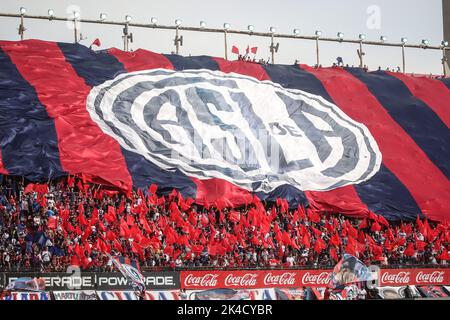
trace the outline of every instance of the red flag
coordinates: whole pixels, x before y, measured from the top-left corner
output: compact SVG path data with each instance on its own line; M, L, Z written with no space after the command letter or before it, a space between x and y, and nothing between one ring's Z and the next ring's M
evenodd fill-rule
M89 224L86 219L84 213L80 213L78 217L78 221L81 226L87 226Z
M74 186L74 184L75 178L69 175L67 179L67 183L68 187L73 188Z
M44 197L42 197L40 203L41 207L42 207L46 208L47 206L47 199L44 195Z
M48 186L45 182L44 184L35 184L34 187L34 191L35 191L39 194L45 195L43 194L48 194L49 191Z
M237 211L233 210L231 210L229 216L229 220L236 223L239 222L240 219L239 214Z
M137 225L133 225L130 229L130 234L131 238L133 238L136 242L140 243L141 241L144 237L141 231Z
M402 246L406 243L406 239L402 237L401 237L397 239L396 243L398 246Z
M316 253L322 253L320 252L326 248L325 242L320 238L319 237L315 243L314 247L314 251L318 252Z
M415 252L414 245L411 241L407 246L406 250L405 248L404 254L405 256L412 257L413 256Z
M51 217L48 219L47 228L50 229L56 229L57 227L57 219L55 217Z
M393 247L392 243L390 242L389 238L387 238L384 243L383 245L385 249L389 251L390 252L392 251Z
M239 54L239 49L235 46L233 44L232 49L232 53L235 54Z
M98 200L102 200L103 199L104 191L102 190L100 190L97 194L95 198Z
M203 227L206 227L209 223L209 221L206 214L202 214L200 220L201 218L201 223Z
M84 212L84 207L82 203L80 201L78 208L78 213L80 214L84 214L85 210Z
M75 229L75 233L80 236L80 235L84 234L83 233L80 227L79 226L78 224Z
M144 252L142 246L141 247L138 243L134 242L132 244L132 250L130 250L134 253L138 254L141 259L143 260L144 258Z
M357 256L356 241L352 236L348 237L347 244L345 250L345 252L350 254L354 256Z
M120 243L116 238L114 241L114 246L113 244L114 249L120 251L118 252L123 252L123 249Z
M258 53L257 52L258 47L252 47L251 50L252 53L254 54Z
M300 250L298 249L300 249L297 244L294 238L292 238L291 241L291 247L294 249Z
M105 218L107 222L111 224L114 223L117 219L117 217L115 212L115 208L112 206L108 206L108 211L106 215L105 213Z
M330 257L336 262L340 261L339 260L339 257L338 257L336 249L332 247L330 250Z
M84 190L83 184L82 183L80 179L77 183L77 188L78 188L80 192Z
M177 222L181 220L183 220L181 216L181 212L178 207L176 203L175 202L171 202L170 206L169 204L170 219L175 222Z
M438 259L442 261L450 261L450 258L447 250L445 249L441 254L436 257Z
M368 224L366 218L364 218L358 226L358 229L364 229L368 227Z
M347 219L344 224L344 227L347 231L349 235L355 238L357 237L358 233L357 231L351 224Z
M153 243L152 242L150 239L144 237L144 238L141 239L140 244L144 249L151 247Z
M299 219L298 210L294 210L292 217L292 222L296 223L297 222L301 219Z
M109 230L106 232L106 236L105 238L110 241L112 241L116 239L116 237L115 233Z
M371 230L372 232L381 231L381 227L379 223L378 225L378 222L374 222L372 225Z
M415 242L417 250L423 251L425 248L427 244L427 243L418 239L416 239L416 242Z
M126 218L126 222L129 227L130 225L130 227L134 225L135 223L134 217L132 215L128 215Z
M304 207L299 204L297 209L299 216L300 219L303 220L306 218L306 213Z
M129 238L129 229L127 224L121 217L120 222L120 236L124 238Z
M282 234L282 238L283 244L287 246L291 244L291 239L289 235L286 231L283 231Z
M320 238L322 234L322 231L321 231L316 228L312 226L309 228L311 228L316 237L316 238Z
M263 219L261 222L260 226L260 230L261 234L262 234L266 235L265 234L270 232L270 224L269 219Z
M335 245L333 246L339 247L341 244L341 240L338 234L336 232L335 235L334 233L330 239L330 244Z
M34 186L36 186L32 183L30 183L25 187L24 192L24 194L28 194L29 193L34 192Z
M371 211L369 211L368 216L369 219L374 221L378 221L378 216L374 213Z
M83 236L82 237L82 241L85 242L89 237L92 233L92 229L89 227L87 227L84 232Z
M405 232L408 236L412 234L413 233L413 229L411 224L407 223L407 224L402 223L401 228L401 230Z
M287 212L286 207L283 200L281 199L277 198L277 204L279 202L280 212L282 213L286 213ZM279 199L279 201L278 200Z
M308 219L313 222L315 223L319 223L320 221L320 217L318 213L314 210L310 210L312 209L308 210Z
M379 223L385 225L383 226L389 227L389 223L383 216L379 215L378 217L378 221Z
M95 207L93 210L90 222L91 225L96 225L99 220L99 213L97 208Z
M71 265L77 266L81 266L81 264L78 257L75 255L71 257Z
M95 46L100 47L101 45L101 43L99 39L97 37L93 42L90 47Z
M382 257L382 247L375 244L371 244L370 247L376 260L377 260Z
M76 230L72 225L70 222L67 222L65 226L66 231L70 233L72 233L76 231Z
M169 201L170 201L178 195L178 193L176 189L174 187L173 189L169 196Z
M420 228L422 223L419 216L420 215L417 215L416 218L416 223Z
M246 228L250 227L249 226L249 225L248 221L244 215L245 214L240 214L240 224Z
M302 242L305 247L306 248L310 248L310 235L308 231L306 231L303 235Z
M191 225L196 226L197 226L198 218L197 220L197 215L192 211L190 211L188 216L188 220Z
M250 51L250 49L249 44L246 49L246 54L248 55Z
M117 212L120 216L121 215L124 213L125 209L125 201L121 201L117 210ZM115 216L115 207L112 207L112 209L111 213ZM108 213L110 209L109 208L108 206Z
M159 198L158 197L157 204L158 206L163 205L164 205L166 201L164 196L163 196Z
M365 239L368 241L369 245L373 245L377 243L375 241L369 234L365 234ZM364 242L364 240L363 240L359 242Z

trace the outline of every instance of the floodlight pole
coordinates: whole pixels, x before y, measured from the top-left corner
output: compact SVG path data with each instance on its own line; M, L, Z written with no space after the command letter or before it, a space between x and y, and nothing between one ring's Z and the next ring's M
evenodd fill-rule
M20 18L19 33L21 40L24 40L24 33L26 29L25 30L24 23L24 15L22 14L21 13Z
M176 26L176 35L175 39L176 53L178 56L179 52L179 44L180 40L179 35L179 28L180 27Z
M363 57L364 55L362 43L363 43L363 40L362 40L359 42L360 46L360 55L359 53L360 59L360 68L363 68L364 66L364 62Z
M275 64L275 52L274 37L274 33L272 33L271 36L271 44L270 48L272 64Z
M402 47L402 60L403 74L407 73L406 72L406 65L405 50L405 45L403 42Z
M78 36L77 32L78 34L77 25L77 20L75 16L73 21L74 25L74 43L78 43Z
M127 21L124 26L123 32L124 46L124 51L127 52L128 52L128 48L129 46L128 41L129 43L129 38L128 34L130 33L128 31L129 25Z
M225 60L228 60L228 51L227 36L227 31L228 30L224 29L224 44L225 56Z
M448 76L447 72L448 68L448 59L446 55L446 51L448 48L444 46L443 47L442 51L443 55L442 59L443 71L443 76L446 77Z
M317 69L320 65L320 59L319 44L319 36L316 36L316 55Z

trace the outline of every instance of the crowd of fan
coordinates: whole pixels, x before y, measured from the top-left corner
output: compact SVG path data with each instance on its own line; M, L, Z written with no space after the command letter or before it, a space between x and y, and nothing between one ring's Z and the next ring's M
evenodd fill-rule
M157 187L153 185L146 191L137 190L128 195L86 183L77 178L61 179L42 185L25 184L21 178L4 177L0 187L0 271L30 270L41 271L64 271L70 265L77 265L86 270L113 270L109 256L123 256L138 260L142 267L238 267L332 267L345 252L358 256L366 264L394 265L399 264L445 264L449 257L450 229L447 224L436 224L418 219L414 221L389 223L382 217L371 213L364 219L349 218L339 214L320 213L310 208L289 208L285 200L277 199L276 203L262 203L256 198L244 207L233 209L222 203L209 207L194 205L193 200L173 191L165 196L157 195Z

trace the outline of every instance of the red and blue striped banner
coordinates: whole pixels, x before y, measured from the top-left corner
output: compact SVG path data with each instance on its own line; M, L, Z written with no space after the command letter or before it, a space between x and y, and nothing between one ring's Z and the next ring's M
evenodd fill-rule
M367 216L370 210L392 220L412 220L419 216L438 221L449 221L450 187L449 181L450 145L450 81L446 79L433 79L380 71L368 72L355 68L313 68L303 65L266 65L208 57L186 57L158 54L144 50L125 52L115 49L95 52L81 45L28 40L20 42L0 41L0 174L22 176L36 181L68 175L82 175L91 181L118 187L125 190L135 187L145 190L152 184L158 184L158 192L169 194L174 187L184 196L194 198L198 204L215 203L221 198L236 206L252 202L253 194L264 200L286 198L291 205L303 204L319 211L340 212L357 217ZM226 170L216 175L210 166L177 166L162 156L138 151L130 132L111 125L111 116L103 111L121 107L108 102L113 88L127 85L137 77L147 80L179 77L184 75L193 82L197 77L212 78L207 87L218 83L225 87L233 83L240 83L241 87L228 89L232 98L241 95L241 116L255 127L264 127L264 116L255 111L254 121L250 119L253 111L245 106L248 101L253 108L257 99L248 92L236 92L243 87L268 88L266 99L273 99L269 92L275 91L297 123L319 123L316 117L332 122L330 114L319 110L329 106L350 125L341 131L350 133L340 137L326 129L306 128L319 143L317 150L327 155L334 152L341 153L342 168L347 168L357 153L367 148L368 154L360 157L355 166L365 163L367 171L356 177L342 173L342 177L336 177L340 169L317 178L314 171L310 179L298 178L305 163L287 160L291 150L280 158L291 171L267 178L267 186L250 179L250 168L239 168L235 181ZM356 130L354 142L342 141L343 150L334 148L334 140L351 138ZM295 94L319 106L314 110L306 103L295 104ZM303 117L298 108L315 112L316 116ZM279 128L295 136L292 125ZM227 110L210 111L220 118ZM212 99L208 93L201 91L202 99ZM93 99L91 110L88 105L90 95ZM166 86L165 98L172 92ZM345 149L347 143L353 147Z

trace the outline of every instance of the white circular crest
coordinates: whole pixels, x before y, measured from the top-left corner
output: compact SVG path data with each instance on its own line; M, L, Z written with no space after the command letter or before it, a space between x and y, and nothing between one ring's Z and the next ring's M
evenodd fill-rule
M237 74L206 70L187 70L180 72L162 69L156 69L123 74L92 89L87 100L87 108L92 118L103 131L118 141L125 149L138 153L165 171L178 169L187 175L201 179L216 178L224 179L248 190L269 192L281 185L290 184L301 190L319 191L332 189L369 180L379 170L381 163L381 154L375 141L366 127L350 118L336 106L320 97L298 90L286 89L269 81L263 81Z

